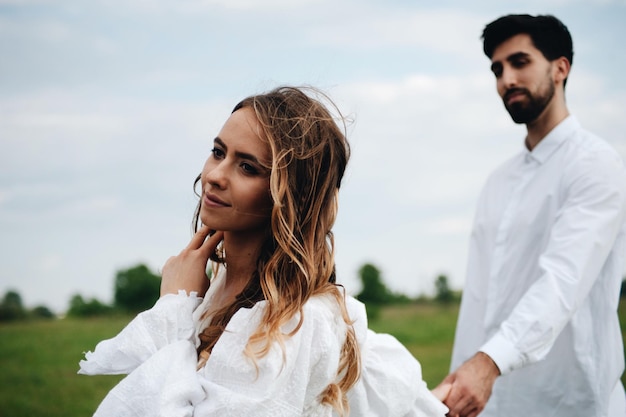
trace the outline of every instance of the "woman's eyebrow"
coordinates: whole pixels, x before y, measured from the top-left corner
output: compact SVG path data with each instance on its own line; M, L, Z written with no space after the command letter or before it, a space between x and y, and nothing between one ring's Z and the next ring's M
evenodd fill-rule
M259 160L255 155L243 152L237 151L236 150L235 155L235 156L241 159L246 159L258 164L260 164ZM216 143L226 150L227 151L228 150L228 146L218 137L214 138L214 143Z
M214 138L214 143L216 143L222 147L226 149L227 149L227 146L218 136Z

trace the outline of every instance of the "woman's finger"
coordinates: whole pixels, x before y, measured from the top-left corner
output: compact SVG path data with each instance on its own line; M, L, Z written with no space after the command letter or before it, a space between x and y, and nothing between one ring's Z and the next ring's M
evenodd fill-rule
M223 240L224 232L222 231L216 231L215 233L204 240L199 249L202 251L203 256L208 259L215 250L219 243Z
M452 387L451 383L442 382L442 383L430 391L441 401L444 402L446 399Z
M457 390L454 384L453 385L448 393L445 403L450 410L450 415L459 415L464 417L463 411L465 410L469 411L469 406L471 402L471 398L467 394L463 394L460 388Z
M210 230L208 226L203 225L194 235L188 244L187 249L193 250L198 249L202 246L210 232Z

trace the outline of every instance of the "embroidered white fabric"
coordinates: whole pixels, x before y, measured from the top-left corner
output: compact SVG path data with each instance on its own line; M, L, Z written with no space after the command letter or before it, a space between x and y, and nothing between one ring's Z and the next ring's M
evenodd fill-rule
M276 344L267 355L253 363L243 352L249 337L257 327L266 302L260 302L250 309L241 309L232 318L204 367L197 371L198 329L203 326L199 319L214 291L214 285L203 301L194 293L187 295L184 291L162 297L153 308L140 314L114 338L100 342L94 352L88 352L80 363L80 374L128 374L105 398L95 413L96 417L166 416L171 417L207 416L294 417L298 416L323 417L334 416L332 408L319 402L320 393L336 378L340 351L345 339L346 326L334 301L328 297L313 297L304 305L304 323L293 336L285 339L284 352ZM422 379L420 364L395 338L368 330L364 306L349 296L347 302L362 353L362 377L349 393L351 416L409 416L443 417L448 409L433 396ZM285 331L292 330L298 320L297 316L284 327Z

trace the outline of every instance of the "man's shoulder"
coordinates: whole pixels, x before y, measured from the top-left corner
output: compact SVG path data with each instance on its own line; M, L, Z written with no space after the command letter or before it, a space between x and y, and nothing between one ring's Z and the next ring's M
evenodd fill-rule
M582 127L580 127L573 131L568 139L567 143L573 146L579 147L585 151L595 151L612 153L617 155L617 151L615 149L608 141L597 134Z
M624 169L624 161L622 157L615 148L608 141L594 133L581 128L573 132L565 143L563 156L567 163L564 169L588 166L590 167L616 169L620 171Z
M626 166L623 158L614 146L598 135L581 127L570 133L561 150L561 154L557 161L563 186L589 190L593 189L620 190L622 196L626 190Z

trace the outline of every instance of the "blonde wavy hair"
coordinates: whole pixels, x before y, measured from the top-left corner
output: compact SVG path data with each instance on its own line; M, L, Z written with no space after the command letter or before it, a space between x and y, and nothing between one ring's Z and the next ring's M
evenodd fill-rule
M338 210L338 192L350 154L344 119L338 109L326 95L312 88L281 87L267 93L248 97L235 106L233 112L243 108L253 109L261 126L261 135L271 148L270 191L273 202L270 226L253 276L234 302L214 314L210 323L200 336L199 357L202 366L233 315L241 308L249 308L262 299L267 302L262 323L249 339L245 353L254 360L267 354L275 341L283 347L283 339L297 333L303 321L303 306L310 297L323 294L330 295L336 300L348 330L341 353L337 378L322 394L321 401L331 406L341 415L347 415L349 410L346 393L356 382L360 373L360 354L353 327L346 308L344 289L335 282L334 239L332 229ZM299 314L299 323L291 333L284 334L280 327ZM343 132L327 108L322 104L322 100L331 104L342 124ZM194 217L194 231L199 226L199 202ZM225 261L215 254L214 260Z

